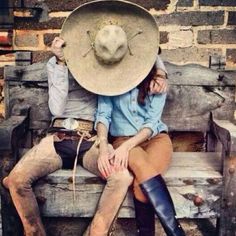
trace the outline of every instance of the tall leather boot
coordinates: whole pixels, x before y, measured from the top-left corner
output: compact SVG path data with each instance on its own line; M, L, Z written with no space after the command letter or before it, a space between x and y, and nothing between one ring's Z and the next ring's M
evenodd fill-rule
M153 206L149 203L145 203L141 202L134 197L135 216L137 229L137 235L140 236L155 236L155 212Z
M175 211L173 202L166 185L164 180L161 175L158 175L140 184L141 189L152 204L157 215L165 231L168 236L185 236L185 233L182 228L175 216L176 216L176 212Z

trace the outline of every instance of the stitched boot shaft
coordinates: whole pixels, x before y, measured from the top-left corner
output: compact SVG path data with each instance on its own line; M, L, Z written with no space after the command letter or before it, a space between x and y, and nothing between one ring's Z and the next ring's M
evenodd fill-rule
M53 143L54 141L53 136L48 136L41 140L41 142L30 150L23 156L10 173L3 181L4 186L9 189L13 202L20 217L25 231L24 235L29 236L46 236L46 233L40 217L40 214L37 201L32 189L32 184L40 178L61 168L62 162L60 158L55 151Z
M154 236L155 234L155 214L153 206L149 203L145 203L141 202L134 197L135 216L137 229L137 235L140 236Z
M185 234L181 226L175 216L176 214L173 202L166 185L164 180L161 175L158 175L140 184L141 189L152 204L159 219L165 231L168 236L185 236Z

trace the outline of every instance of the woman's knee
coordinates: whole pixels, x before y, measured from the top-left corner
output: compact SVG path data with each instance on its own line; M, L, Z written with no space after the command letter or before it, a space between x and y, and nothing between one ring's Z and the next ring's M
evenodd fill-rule
M142 157L137 157L135 161L135 157L134 160L129 160L129 167L136 176L138 173L147 172L148 168L149 170L149 166L150 164Z

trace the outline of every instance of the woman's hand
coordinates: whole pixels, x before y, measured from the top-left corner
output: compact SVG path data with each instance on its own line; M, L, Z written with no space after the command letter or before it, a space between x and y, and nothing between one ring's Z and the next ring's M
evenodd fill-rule
M122 170L128 167L128 160L129 150L130 150L128 145L125 143L123 143L123 144L116 149L115 148L114 155L114 168L117 170Z
M150 81L149 92L150 95L155 94L162 93L166 93L168 88L167 77L166 72L160 69L157 69L157 73L154 78Z
M110 159L113 157L114 153L113 153L114 151L112 147L106 143L100 143L99 148L98 166L98 168L102 176L105 178L109 177L114 171L114 166L110 163Z

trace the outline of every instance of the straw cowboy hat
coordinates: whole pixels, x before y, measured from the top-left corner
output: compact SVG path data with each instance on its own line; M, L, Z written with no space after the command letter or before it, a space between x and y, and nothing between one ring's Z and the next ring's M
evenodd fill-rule
M138 5L127 1L109 0L99 0L90 2L82 5L74 10L66 19L62 27L61 37L65 40L66 44L64 48L64 53L67 65L72 74L80 85L86 89L94 93L104 95L118 95L127 92L136 86L147 76L155 62L159 45L159 31L155 20L151 14L146 10Z

